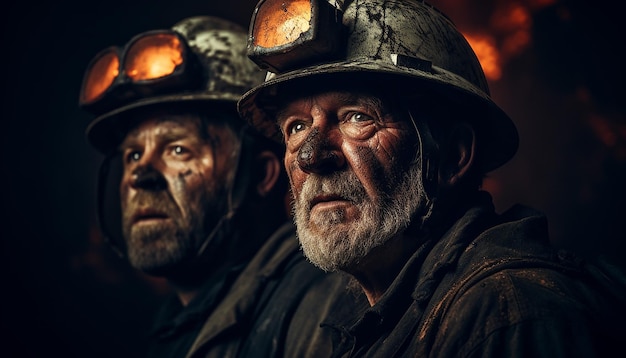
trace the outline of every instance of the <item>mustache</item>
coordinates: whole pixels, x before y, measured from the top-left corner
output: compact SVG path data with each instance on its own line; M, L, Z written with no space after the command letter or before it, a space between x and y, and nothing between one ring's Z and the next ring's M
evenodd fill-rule
M124 222L129 223L134 219L135 215L140 212L148 211L152 213L157 213L161 215L173 218L179 215L180 211L172 197L163 191L157 192L139 191L131 200L127 202L126 207L123 213L123 218Z
M360 203L366 195L366 190L358 178L353 172L345 171L341 172L335 172L329 175L321 176L312 174L308 176L303 185L299 198L300 203L305 205L309 210L316 197L323 196L329 196L340 197L345 200L355 203Z

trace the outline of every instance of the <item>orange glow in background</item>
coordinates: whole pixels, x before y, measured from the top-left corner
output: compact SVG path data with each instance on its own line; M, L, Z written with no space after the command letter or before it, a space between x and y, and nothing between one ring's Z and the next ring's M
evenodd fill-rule
M618 240L625 235L619 231L625 219L623 208L623 185L617 183L624 177L626 161L626 117L620 99L622 66L615 54L615 41L622 28L610 11L588 5L555 0L496 0L481 8L469 0L433 0L433 4L449 16L474 50L483 68L494 99L514 120L520 133L520 148L511 162L486 177L483 188L491 193L500 211L513 203L523 201L545 212L551 220L551 237L557 245L578 245L582 252L594 251L571 236L597 235L604 245L619 247ZM572 225L578 219L589 223ZM611 42L601 34L607 30Z
M500 79L502 70L501 69L501 55L495 43L495 39L489 35L481 34L464 34L465 37L477 56L488 80L496 80Z

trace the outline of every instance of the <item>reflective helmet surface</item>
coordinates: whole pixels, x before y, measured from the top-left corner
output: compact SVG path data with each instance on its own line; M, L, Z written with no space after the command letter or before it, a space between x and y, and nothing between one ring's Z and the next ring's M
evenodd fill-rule
M182 89L178 88L168 91L162 91L157 94L147 94L138 96L129 101L119 102L118 106L103 113L93 112L97 117L89 124L86 135L89 141L96 149L107 154L118 144L120 133L126 126L127 117L123 115L140 108L166 103L189 102L208 102L225 103L234 105L243 93L264 80L265 72L260 70L247 56L246 49L247 32L241 26L226 20L209 16L198 16L185 19L173 26L172 30L180 34L186 41L194 60L201 67L197 75L202 77L200 85Z
M482 113L469 114L467 120L473 124L480 137L478 163L485 172L495 169L509 160L516 152L518 145L518 133L512 121L491 99L483 70L471 47L449 18L432 6L422 1L414 0L355 0L344 2L342 22L347 35L343 53L323 63L313 63L279 73L269 73L265 82L244 94L238 105L240 114L267 136L281 140L281 135L273 120L264 110L271 107L283 84L304 87L314 82L321 83L335 77L347 80L353 76L379 79L377 86L401 86L406 93L432 93L462 104L477 104L487 109Z

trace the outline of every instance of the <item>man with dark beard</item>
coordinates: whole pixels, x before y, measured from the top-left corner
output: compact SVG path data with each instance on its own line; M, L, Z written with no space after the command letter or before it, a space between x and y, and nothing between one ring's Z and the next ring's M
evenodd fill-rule
M191 17L166 30L151 31L137 35L124 48L109 48L98 54L87 67L79 105L97 116L87 129L87 138L93 146L105 155L99 180L99 222L105 235L119 252L127 257L132 266L148 274L166 278L176 293L158 315L147 352L148 357L289 357L321 354L328 346L318 342L316 305L308 305L300 309L302 302L317 302L316 295L342 283L305 261L299 250L293 227L287 216L287 179L281 165L284 147L261 136L237 116L236 102L244 91L261 82L265 75L246 56L246 32L237 25L215 17ZM288 331L304 332L288 342L284 341ZM306 351L310 345L320 350Z
M588 357L609 355L620 346L624 333L624 278L608 264L606 272L550 245L545 216L519 204L503 213L496 213L490 195L480 189L484 175L509 161L518 148L518 134L514 124L489 96L489 89L478 60L466 40L445 15L423 1L373 0L297 2L260 1L252 19L248 47L249 56L261 67L272 71L264 83L245 93L239 103L240 114L269 137L286 144L285 164L294 198L297 234L306 257L326 271L344 271L353 277L370 305L363 307L340 296L323 326L335 333L333 357Z

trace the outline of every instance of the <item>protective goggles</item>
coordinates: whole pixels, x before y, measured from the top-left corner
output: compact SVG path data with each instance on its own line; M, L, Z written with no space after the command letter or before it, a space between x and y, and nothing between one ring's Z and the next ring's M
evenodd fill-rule
M343 48L342 44L345 36L342 36L343 26L341 22L343 13L337 1L329 0L261 0L257 5L253 13L249 30L248 49L248 56L260 67L275 73L279 73L305 64L332 58Z
M159 30L144 33L134 37L124 48L110 47L98 53L88 65L84 76L79 99L80 106L93 111L104 111L109 110L111 106L119 106L133 99L171 92L183 89L194 89L201 82L196 61L184 38L179 34L170 30Z

